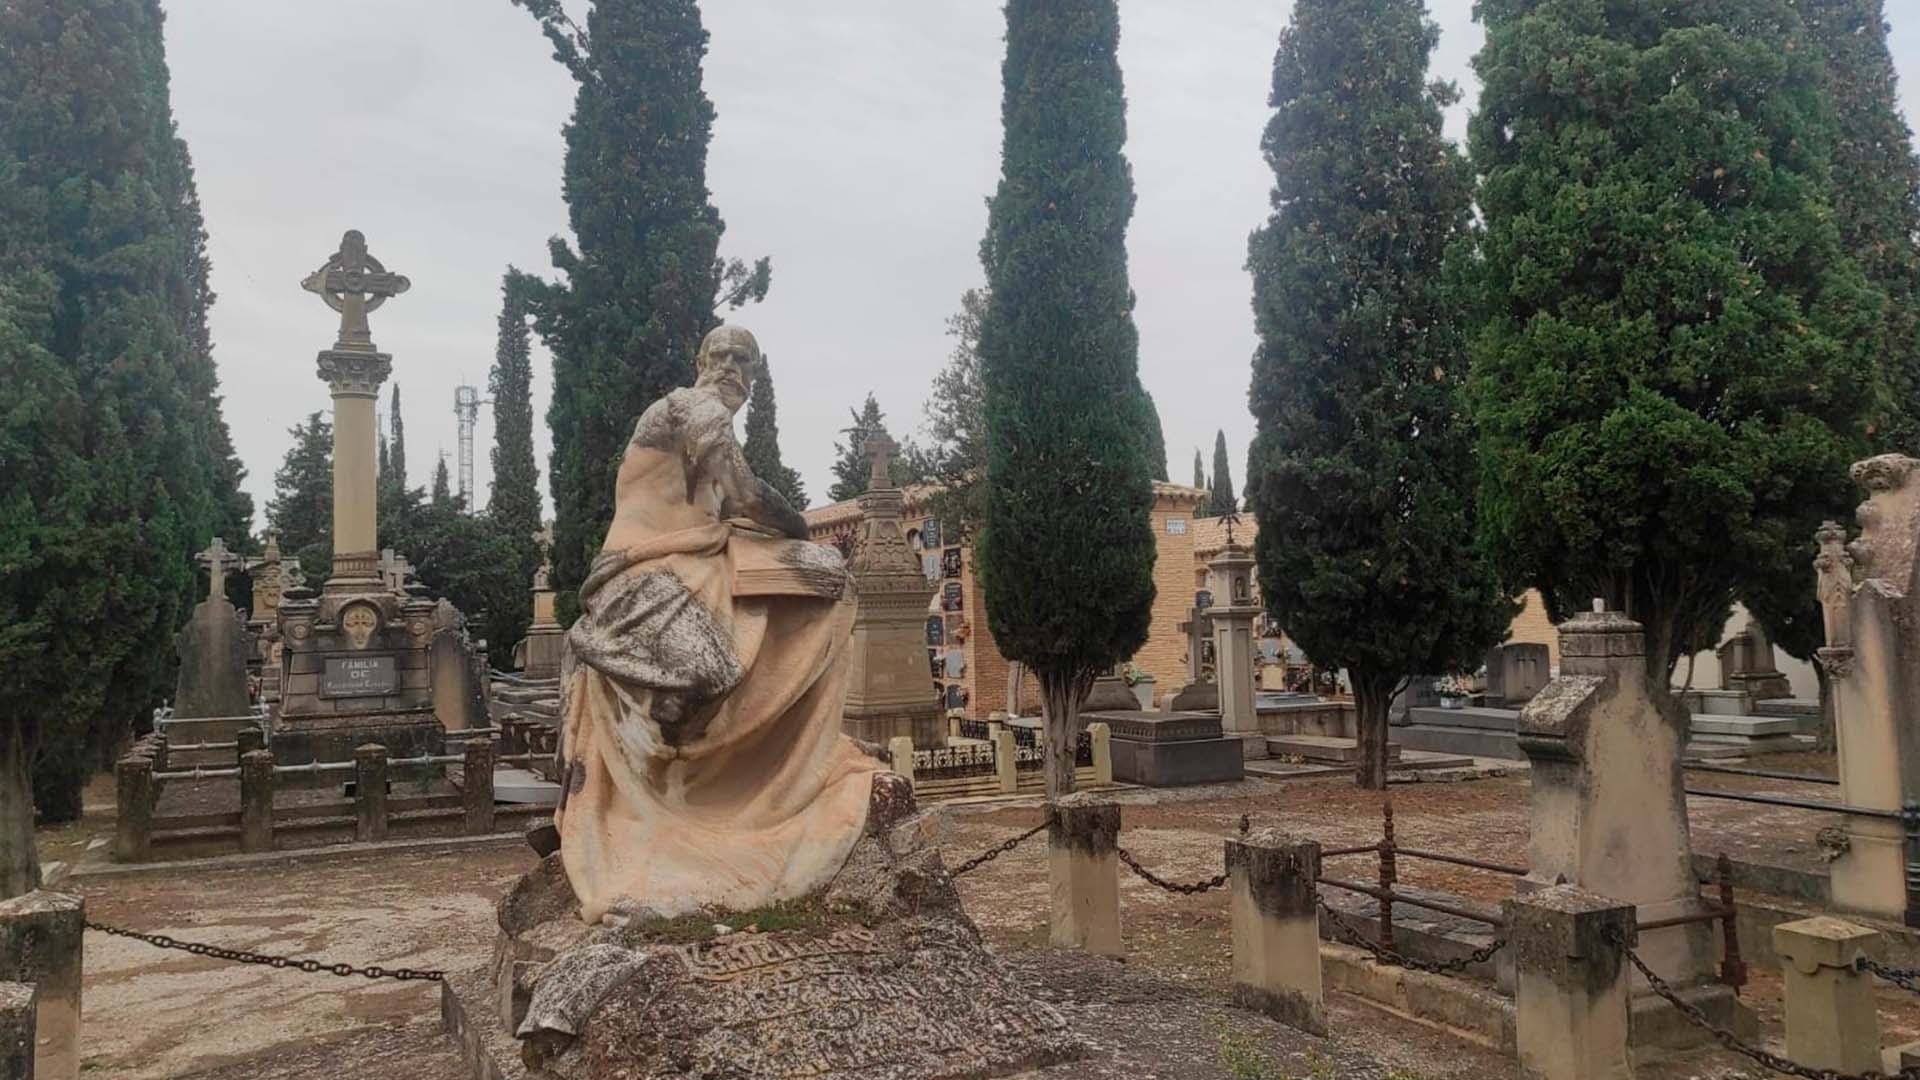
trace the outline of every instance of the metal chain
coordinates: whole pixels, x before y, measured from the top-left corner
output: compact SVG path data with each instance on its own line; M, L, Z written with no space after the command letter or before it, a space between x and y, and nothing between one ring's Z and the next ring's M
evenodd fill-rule
M1026 832L1002 842L959 864L947 874L949 879L957 878L993 860L1017 847L1026 840L1045 830L1048 824L1044 821Z
M1487 962L1507 944L1506 939L1497 937L1490 943L1474 950L1466 956L1436 961L1406 955L1371 940L1348 922L1344 914L1331 906L1323 897L1315 896L1320 910L1326 914L1336 939L1369 952L1379 961L1392 965L1439 975L1456 974L1471 966Z
M1149 883L1165 891L1189 895L1199 894L1225 885L1229 876L1224 872L1211 878L1191 883L1175 883L1161 878L1140 864L1127 849L1116 847L1118 858L1132 872Z
M290 969L310 974L327 973L340 977L361 976L368 979L380 979L441 981L444 973L440 970L388 969L375 965L360 967L343 963L328 963L314 959L270 955L200 943L181 941L165 935L143 933L89 921L85 928L112 935L141 941L159 948L183 951L193 955L235 962L260 965L278 969Z
M1894 968L1880 963L1864 956L1855 958L1855 971L1873 974L1886 981L1914 993L1920 993L1920 971Z
M1746 1044L1733 1031L1715 1024L1698 1006L1682 998L1628 946L1623 934L1618 929L1609 929L1608 940L1623 949L1626 956L1656 994L1680 1011L1689 1022L1706 1031L1726 1049L1748 1058L1769 1069L1809 1080L1920 1080L1920 1067L1908 1067L1892 1074L1873 1071L1849 1075L1831 1069L1807 1067L1760 1048Z

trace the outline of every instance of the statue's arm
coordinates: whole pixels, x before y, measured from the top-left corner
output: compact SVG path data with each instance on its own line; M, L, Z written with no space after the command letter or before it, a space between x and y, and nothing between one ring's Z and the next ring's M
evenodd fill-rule
M699 407L691 425L691 446L697 455L694 467L699 474L715 481L722 494L722 515L726 517L744 517L759 523L780 534L796 539L809 539L809 532L804 519L780 494L754 475L733 433L731 413L716 402Z

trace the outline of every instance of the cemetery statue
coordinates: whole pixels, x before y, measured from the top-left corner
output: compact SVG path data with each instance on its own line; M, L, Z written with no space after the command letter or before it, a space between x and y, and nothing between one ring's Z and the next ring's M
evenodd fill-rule
M585 921L678 915L714 906L742 910L807 894L838 872L864 829L882 765L841 733L847 646L856 607L843 561L831 548L809 542L804 520L772 489L752 474L732 427L763 361L754 336L725 324L707 335L698 352L696 383L656 401L638 420L616 479L614 523L579 592L583 612L568 634L562 669L561 799L555 815L563 863Z

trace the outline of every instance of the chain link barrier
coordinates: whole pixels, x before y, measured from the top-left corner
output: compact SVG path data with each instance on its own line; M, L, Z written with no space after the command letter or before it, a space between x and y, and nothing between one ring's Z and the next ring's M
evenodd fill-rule
M1807 1080L1920 1080L1920 1067L1909 1067L1891 1074L1874 1071L1854 1074L1800 1065L1784 1057L1745 1043L1735 1032L1716 1024L1696 1005L1682 998L1629 947L1620 931L1614 930L1608 933L1609 942L1622 948L1627 958L1655 993L1674 1007L1692 1024L1710 1034L1723 1048L1749 1059L1768 1069Z
M1158 876L1140 864L1132 853L1122 847L1116 847L1117 855L1121 863L1137 876L1164 891L1186 895L1195 895L1224 886L1230 878L1224 872L1210 878L1190 883L1171 882Z
M1008 839L959 864L947 874L949 879L958 878L1014 849L1024 842L1047 828L1045 821L1024 833Z
M1323 897L1316 894L1317 907L1326 915L1335 938L1345 944L1363 949L1382 963L1438 975L1456 975L1469 967L1487 962L1507 944L1505 938L1500 937L1462 957L1436 961L1407 955L1374 941L1347 921L1347 916L1330 905Z
M1855 971L1871 974L1910 992L1920 993L1920 970L1901 969L1882 964L1867 957L1861 956L1855 960Z
M440 970L388 969L375 965L361 967L343 963L329 963L315 959L264 954L202 943L182 941L166 935L144 933L89 921L85 928L112 935L140 941L158 948L183 951L193 955L234 962L259 965L277 969L289 969L310 974L330 974L341 977L359 976L369 979L391 979L403 981L442 981L444 973Z

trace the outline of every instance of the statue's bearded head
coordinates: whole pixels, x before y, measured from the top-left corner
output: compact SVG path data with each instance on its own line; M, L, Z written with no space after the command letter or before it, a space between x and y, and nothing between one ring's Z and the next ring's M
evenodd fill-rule
M724 323L710 332L702 342L696 362L697 374L696 385L711 389L718 393L730 410L737 411L746 403L753 382L758 376L762 361L760 349L754 336L744 328Z

